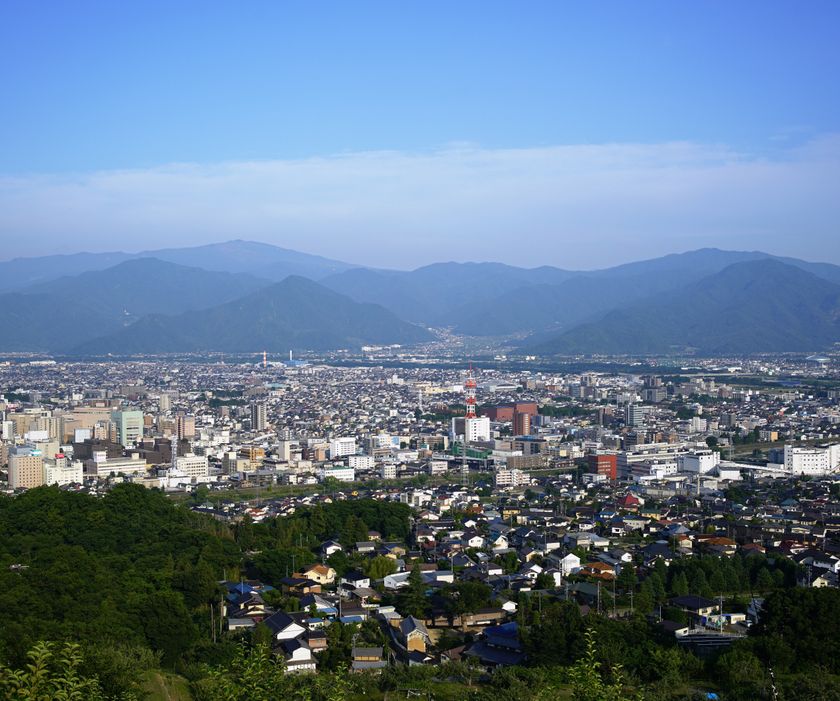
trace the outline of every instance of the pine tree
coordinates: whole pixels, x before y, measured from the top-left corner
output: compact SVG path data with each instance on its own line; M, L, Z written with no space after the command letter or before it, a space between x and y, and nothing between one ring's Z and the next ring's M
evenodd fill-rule
M672 589L675 596L686 596L689 592L689 585L688 580L684 572L680 572L673 578Z
M419 564L415 563L408 577L408 585L402 598L401 605L403 614L418 617L423 617L426 606L425 585L423 582Z

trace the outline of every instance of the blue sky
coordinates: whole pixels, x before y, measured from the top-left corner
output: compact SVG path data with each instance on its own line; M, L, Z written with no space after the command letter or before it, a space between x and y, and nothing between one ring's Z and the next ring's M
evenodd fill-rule
M133 249L249 237L357 262L404 267L444 259L491 259L585 267L594 257L605 264L708 245L751 248L840 263L840 185L840 4L833 2L374 3L52 2L5 1L0 7L0 232L4 258L53 251Z

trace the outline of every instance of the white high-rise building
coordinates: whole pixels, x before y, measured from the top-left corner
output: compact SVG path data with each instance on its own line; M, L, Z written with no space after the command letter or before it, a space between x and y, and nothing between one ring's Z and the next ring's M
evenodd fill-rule
M209 474L208 460L206 456L197 456L193 454L188 454L184 456L179 456L176 460L176 470L191 478L199 480L207 477Z
M686 472L698 474L709 474L720 462L720 455L717 451L698 451L677 457L678 469L681 472Z
M490 422L489 417L478 417L474 418L454 417L451 424L451 437L453 440L460 436L465 436L467 443L480 442L487 442L491 439Z
M530 484L530 476L526 472L516 469L500 469L495 472L494 478L496 487L518 487Z
M44 484L63 486L74 484L82 484L84 480L84 465L82 461L73 461L62 454L57 454L53 460L45 459L43 468L44 472Z
M348 458L348 466L357 469L373 469L375 466L375 460L373 456L363 455L350 455Z
M344 437L331 440L329 446L329 450L330 458L333 459L339 458L355 454L357 451L355 438L349 437Z
M691 417L690 425L690 429L692 433L701 433L707 431L707 420L703 418L698 416Z
M837 472L840 467L840 443L831 446L817 447L798 447L790 445L785 445L784 452L784 463L786 471L792 475L802 475L819 476Z
M647 417L652 411L652 407L632 404L628 404L625 408L625 425L632 427L639 427L644 425Z
M144 423L143 411L133 410L112 411L111 420L116 429L116 441L126 447L132 446L143 437Z

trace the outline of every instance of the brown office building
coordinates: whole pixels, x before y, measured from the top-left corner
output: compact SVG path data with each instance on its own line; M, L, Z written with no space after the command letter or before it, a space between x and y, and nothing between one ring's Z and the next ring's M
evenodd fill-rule
M513 434L519 436L526 435L530 435L531 431L531 415L524 412L518 412L514 415L513 424Z
M587 459L590 473L606 476L610 480L617 480L617 455L613 454L598 453L588 454Z
M176 419L176 432L179 440L190 439L194 438L196 433L195 417L183 414L179 414Z
M536 402L516 402L516 403L504 405L499 405L482 409L482 415L489 417L491 421L504 422L509 421L513 421L516 414L519 413L527 414L532 417L538 415L538 406Z

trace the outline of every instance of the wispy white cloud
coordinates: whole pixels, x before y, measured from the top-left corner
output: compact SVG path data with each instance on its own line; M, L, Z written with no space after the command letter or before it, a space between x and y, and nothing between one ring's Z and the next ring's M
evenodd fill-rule
M361 263L409 267L441 259L508 260L515 263L591 267L704 246L763 249L778 253L840 262L840 136L830 135L763 157L721 145L688 143L571 145L517 149L486 149L463 143L424 153L385 151L340 154L306 159L169 165L148 169L0 178L0 235L4 243L2 257L57 251L142 249L245 237Z

